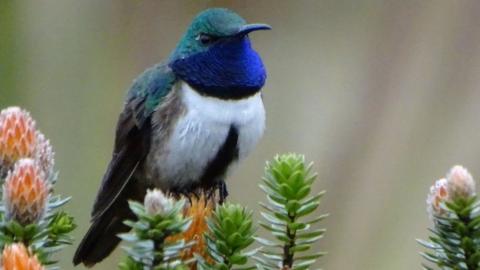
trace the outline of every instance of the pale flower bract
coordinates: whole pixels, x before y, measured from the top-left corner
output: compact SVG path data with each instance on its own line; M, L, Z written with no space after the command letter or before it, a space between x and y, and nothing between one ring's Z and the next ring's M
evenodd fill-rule
M171 210L173 206L173 199L169 198L170 197L165 196L163 192L157 189L152 189L154 190L147 190L147 193L144 200L144 205L146 210L148 214L153 215L160 215L165 213Z
M475 195L475 182L472 176L467 169L461 166L457 165L452 168L449 172L447 176L447 180L448 184L447 185L449 197L450 200L454 200L460 198L469 198Z

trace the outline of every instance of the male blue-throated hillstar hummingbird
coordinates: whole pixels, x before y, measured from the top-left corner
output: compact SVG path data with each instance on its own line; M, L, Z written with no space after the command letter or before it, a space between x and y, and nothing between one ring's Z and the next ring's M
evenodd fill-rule
M235 163L245 157L254 147L262 136L265 125L265 113L260 91L265 82L266 72L260 56L252 47L248 34L254 31L270 29L266 24L247 24L243 18L228 9L214 8L200 13L193 21L167 61L148 69L135 80L129 91L117 124L113 155L97 195L92 212L91 226L75 253L73 263L91 266L107 257L121 240L116 235L129 229L122 221L135 218L128 206L127 200L142 201L148 188L156 187L168 193L189 195L219 190L220 201L224 200L227 195L224 179Z

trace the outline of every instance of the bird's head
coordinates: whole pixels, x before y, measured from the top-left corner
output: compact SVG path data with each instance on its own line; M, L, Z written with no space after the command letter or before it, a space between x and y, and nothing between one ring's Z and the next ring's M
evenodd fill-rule
M213 8L202 12L196 16L169 59L169 65L177 76L188 83L195 89L205 94L225 98L241 98L252 94L259 90L265 82L266 74L263 64L259 56L251 46L248 34L254 31L272 29L267 24L249 24L241 17L233 11L222 8Z

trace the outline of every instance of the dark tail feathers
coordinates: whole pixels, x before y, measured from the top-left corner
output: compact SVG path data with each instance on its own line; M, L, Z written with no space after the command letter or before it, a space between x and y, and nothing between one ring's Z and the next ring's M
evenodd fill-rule
M121 240L116 236L120 233L129 231L129 227L122 223L123 221L129 219L134 219L135 217L131 211L129 210L126 198L123 200L119 200L109 209L104 213L95 219L76 251L73 261L74 265L82 263L86 266L90 267L106 258L115 248Z
M128 232L130 228L122 222L126 220L136 220L136 216L130 211L128 204L128 200L135 200L140 201L144 198L147 188L143 186L140 182L135 179L131 179L128 184L121 192L110 207L103 213L93 219L91 226L78 247L72 262L76 265L83 263L85 266L90 267L106 258L116 247L121 242L117 235L121 233Z

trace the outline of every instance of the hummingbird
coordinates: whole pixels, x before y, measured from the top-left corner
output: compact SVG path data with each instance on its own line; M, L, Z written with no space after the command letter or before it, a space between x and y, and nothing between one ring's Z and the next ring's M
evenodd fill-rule
M135 79L127 94L125 104L117 123L113 154L96 197L91 215L91 226L81 242L74 256L73 262L76 266L81 263L90 267L101 261L113 251L120 241L117 235L130 229L122 222L136 218L127 205L129 200L142 201L148 188L157 188L174 195L210 194L218 191L220 203L228 196L225 179L235 165L249 154L263 135L265 124L265 112L261 92L266 80L266 71L262 60L251 44L249 34L255 31L272 29L268 24L249 24L235 12L222 8L210 8L197 15L167 60L148 69Z

